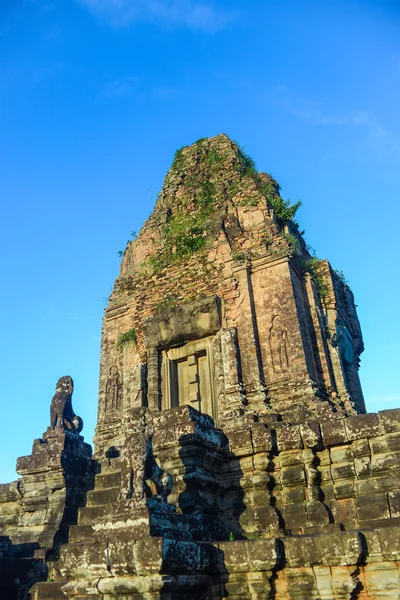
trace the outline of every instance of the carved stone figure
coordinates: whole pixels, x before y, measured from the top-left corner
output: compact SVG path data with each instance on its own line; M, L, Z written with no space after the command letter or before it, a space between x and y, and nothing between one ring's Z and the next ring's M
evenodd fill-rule
M120 402L122 394L122 385L121 380L117 366L113 365L115 366L111 366L108 378L106 384L105 404L105 408L106 412L111 410L115 410L120 408Z
M165 500L172 490L172 479L169 473L160 468L155 459L152 449L153 426L151 414L145 407L133 412L133 417L128 424L129 430L121 451L121 499L130 499L139 504L144 502L146 497L154 496L153 491L160 499Z
M345 325L341 319L337 319L336 326L336 331L334 337L334 341L339 349L341 358L348 364L351 365L354 359L354 345L352 337L348 329Z
M56 385L56 392L51 402L50 411L50 424L52 428L58 427L69 430L75 433L80 433L83 427L83 422L81 418L74 413L72 406L72 395L74 388L73 379L69 376L64 376L59 379Z
M287 330L283 325L280 315L273 316L272 324L270 328L269 339L273 368L274 372L278 374L288 369L289 365L289 343Z

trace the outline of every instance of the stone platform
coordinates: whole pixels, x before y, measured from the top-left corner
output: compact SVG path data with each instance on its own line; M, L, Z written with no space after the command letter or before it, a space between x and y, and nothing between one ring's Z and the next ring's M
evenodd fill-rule
M36 587L32 597L38 600L49 598L57 584L61 599L120 598L132 600L192 598L219 599L270 598L294 600L400 598L400 524L397 501L400 496L400 464L395 453L400 451L400 411L384 411L376 415L363 415L332 421L294 425L279 423L273 428L257 422L245 432L233 429L226 435L214 427L210 418L183 406L155 416L154 453L161 466L172 475L175 490L169 503L149 497L141 507L120 499L121 457L102 460L93 491L89 492L86 506L79 510L78 523L70 528L69 543L61 548L60 560L53 568L54 583L40 583ZM162 434L168 421L169 439Z

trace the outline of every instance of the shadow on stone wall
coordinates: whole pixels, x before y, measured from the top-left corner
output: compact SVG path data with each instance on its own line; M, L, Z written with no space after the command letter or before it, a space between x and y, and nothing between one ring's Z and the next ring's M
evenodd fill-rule
M229 574L225 564L224 553L219 546L219 542L226 542L246 538L245 533L240 524L240 515L245 511L244 494L241 484L242 470L236 467L239 463L237 458L229 449L229 441L221 430L211 429L205 430L201 427L196 432L179 436L179 456L184 466L182 478L185 487L178 497L177 511L189 534L190 541L164 540L162 571L166 579L160 592L160 600L184 600L188 598L195 600L220 600L228 596L225 585L229 578ZM230 461L237 463L235 469L229 470Z
M47 567L42 559L34 558L34 550L40 546L37 544L21 544L13 546L9 537L4 536L0 536L0 598L6 600L27 600L29 597L29 588L37 581L43 581L47 579L48 571Z

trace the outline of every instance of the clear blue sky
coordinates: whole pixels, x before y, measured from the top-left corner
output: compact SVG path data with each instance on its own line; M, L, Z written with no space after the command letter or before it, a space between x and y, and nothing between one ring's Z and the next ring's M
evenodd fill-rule
M2 421L0 443L0 481L13 480L16 457L30 453L33 439L42 435L49 422L49 406L57 378L68 373L75 379L74 410L84 418L86 441L91 441L96 419L99 353L102 312L119 268L118 252L151 211L175 150L198 139L224 132L243 144L260 169L272 173L282 186L284 196L304 203L297 216L319 258L329 258L334 268L343 270L356 296L366 347L362 360L361 377L369 411L400 406L399 244L400 150L400 4L396 1L274 0L3 0L0 10L1 76L0 189L2 204L0 227L2 290L0 297Z

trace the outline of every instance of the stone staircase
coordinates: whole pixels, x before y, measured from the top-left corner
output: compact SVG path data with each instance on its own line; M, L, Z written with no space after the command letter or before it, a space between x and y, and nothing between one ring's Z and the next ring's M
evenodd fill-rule
M216 502L211 500L211 496L218 493L218 480L208 474L208 468L215 467L223 436L217 429L211 438L209 427L197 423L200 419L199 413L186 409L177 412L179 431L187 430L185 451L188 457L182 461L183 448L174 442L173 448L164 442L157 452L162 466L167 465L174 481L174 492L171 496L175 502L180 499L182 504L168 503L156 494L142 501L121 498L121 474L123 459L119 457L99 459L93 489L88 492L86 505L79 509L77 523L69 527L69 541L61 547L59 560L51 565L48 582L38 582L32 590L32 600L63 599L95 600L105 597L121 597L129 599L168 597L179 589L178 598L202 599L211 585L213 577L218 577L222 567L218 546L196 539L200 535L212 536L207 531L207 523L224 522L216 511ZM199 508L202 501L206 511ZM204 488L203 499L199 492Z
M98 472L95 477L94 488L88 492L86 506L80 508L78 514L78 522L70 527L68 544L64 545L61 549L59 561L52 563L49 568L49 581L37 583L32 590L32 600L65 600L66 597L61 588L66 584L73 571L72 564L76 566L75 557L85 553L85 547L96 555L97 560L105 563L104 547L96 545L96 534L93 524L102 522L110 512L110 508L118 499L120 488L120 473L116 458L112 461L105 459L98 462ZM97 599L103 597L93 588L93 594L85 594L81 596L73 596L81 600Z
M78 515L78 524L72 527L70 531L70 541L72 541L76 533L83 527L90 526L94 523L98 523L102 521L106 518L109 512L109 507L115 504L118 500L120 489L120 476L119 463L118 459L113 459L109 460L105 459L98 463L100 471L96 474L94 489L88 492L86 506L80 509Z

